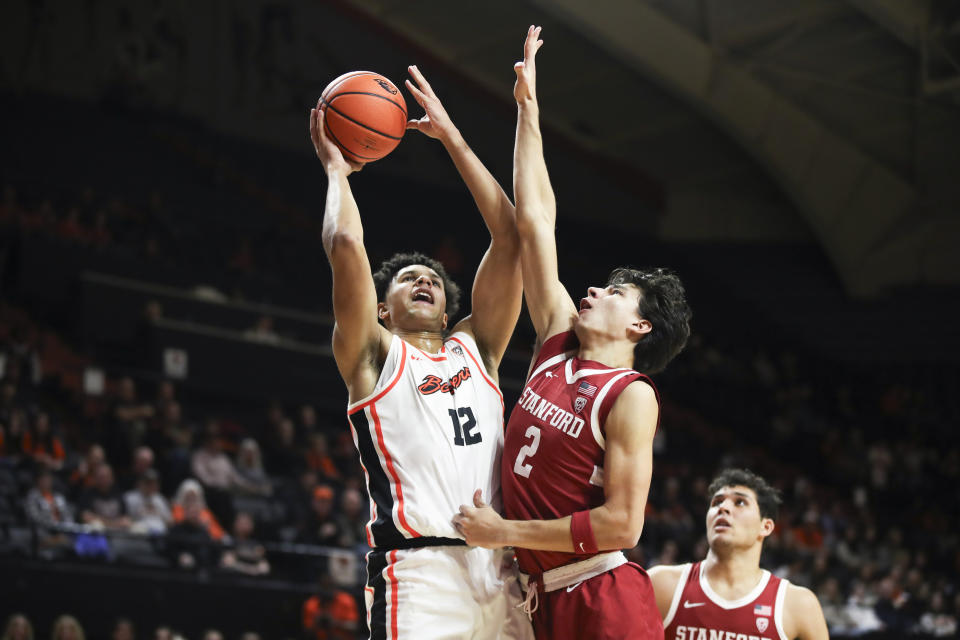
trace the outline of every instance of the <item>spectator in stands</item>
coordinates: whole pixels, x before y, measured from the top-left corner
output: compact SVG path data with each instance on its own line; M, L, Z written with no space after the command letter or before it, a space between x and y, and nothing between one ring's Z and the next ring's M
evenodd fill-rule
M367 499L363 492L355 488L346 488L341 495L341 508L336 517L338 527L340 531L340 537L338 541L338 545L345 548L351 548L367 544L366 528L366 522L368 518L368 504Z
M239 492L254 495L267 496L271 495L273 490L272 483L263 468L260 448L255 439L245 438L239 445L236 461L236 472L243 479L243 483L237 487Z
M154 634L154 640L172 640L174 635L172 629L166 626L160 626L155 629Z
M225 533L214 516L207 507L202 486L196 480L188 479L182 482L176 493L171 511L174 523L178 524L184 521L187 517L188 512L201 523L211 539L218 542L224 539Z
M312 405L305 404L300 407L299 416L299 421L297 425L297 437L300 442L309 442L310 436L318 431L319 427L316 411Z
M302 608L303 631L307 640L349 640L356 637L360 619L358 606L354 597L350 593L334 588L328 575L324 575L320 580L316 593L305 601Z
M115 486L112 468L108 464L104 463L97 468L94 477L94 486L86 490L81 496L79 504L81 522L111 529L119 529L123 530L129 528L130 522L126 515L125 508L122 496Z
M288 474L293 470L298 470L304 467L303 453L297 448L295 438L295 429L293 421L285 417L274 425L266 443L266 463L268 471L274 475Z
M116 620L111 635L111 640L135 640L135 629L133 623L130 619L121 617Z
M135 449L132 458L131 468L123 475L123 480L120 484L120 489L125 492L136 489L139 484L140 477L149 470L153 469L155 458L153 450L147 446L140 446Z
M218 554L214 544L224 538L223 532L203 503L199 485L194 481L188 480L183 483L186 487L181 486L182 495L178 494L174 507L174 524L169 530L167 537L167 550L174 566L184 569L207 568L212 566ZM211 531L219 532L219 536L215 539ZM196 487L187 484L192 482Z
M309 448L305 455L307 467L316 471L323 481L330 482L338 482L340 479L340 474L332 457L330 454L326 436L321 433L314 433L309 438Z
M24 508L31 523L40 527L52 527L73 521L72 509L62 494L55 491L53 473L48 468L40 467L36 474L35 486L26 496Z
M203 640L224 640L223 634L219 630L213 629L209 629L204 632L203 636Z
M245 478L236 471L230 458L223 450L217 421L212 419L207 422L207 427L202 447L193 453L191 466L193 474L203 485L206 492L206 498L209 506L220 519L227 520L233 517L232 496L233 492L252 492L254 487L247 484Z
M173 522L172 515L168 503L159 490L160 485L157 472L152 469L148 469L141 474L136 488L123 495L127 514L131 521L131 531L136 533L163 534Z
M1 640L33 640L34 635L32 625L27 617L23 614L15 613L8 618L6 622Z
M121 468L126 468L130 462L131 452L142 443L147 433L148 421L154 417L155 410L152 404L139 400L135 383L130 377L124 377L119 381L117 397L112 412L112 425L108 440L109 444L108 449L109 459Z
M336 546L339 542L341 535L340 527L333 515L333 506L335 502L335 494L332 487L322 483L315 488L311 505L311 510L304 527L298 535L298 541L302 543L329 546Z
M249 575L267 575L270 571L270 565L266 558L266 552L263 546L252 537L254 532L255 524L251 514L244 512L238 512L234 520L234 524L232 529L233 549L225 551L221 557L221 568Z
M837 578L828 578L822 585L817 594L830 632L834 634L842 634L849 630L852 625L845 612L845 608Z
M66 451L60 438L53 433L50 424L49 417L46 412L40 411L34 417L32 426L23 436L21 447L22 451L33 460L35 464L45 466L53 470L58 470L62 468L66 455Z
M943 591L938 591L933 594L927 607L920 617L917 631L937 637L955 637L958 629L958 621L956 616L946 611Z
M163 380L157 385L156 399L154 403L156 415L162 415L166 406L173 402L177 402L176 393L176 389L174 383L168 380Z
M1 455L14 460L18 460L23 456L22 443L24 436L27 431L26 426L26 413L18 408L7 412L5 417L0 417L0 431L3 435L3 449Z
M166 404L160 416L159 424L155 433L159 433L159 449L164 452L163 459L164 465L161 470L165 478L173 483L178 483L190 475L190 466L194 436L194 429L187 423L183 419L181 404L175 400Z
M51 640L85 640L85 634L83 629L78 620L72 616L68 615L60 615L54 622L51 634Z
M105 463L105 453L103 447L98 444L90 444L85 455L71 474L68 483L70 487L70 491L73 496L78 498L85 491L94 486L96 473L100 466Z
M214 490L226 493L238 489L248 489L245 478L237 472L230 458L223 450L216 420L212 420L208 422L202 446L193 453L191 463L193 475L209 490Z

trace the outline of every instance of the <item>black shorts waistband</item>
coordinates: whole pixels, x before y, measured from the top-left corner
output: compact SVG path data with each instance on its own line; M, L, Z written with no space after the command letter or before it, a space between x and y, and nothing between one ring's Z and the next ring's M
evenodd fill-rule
M381 552L439 546L466 546L466 542L462 539L439 537L424 537L420 537L405 539L394 544L374 548L372 551L377 553Z

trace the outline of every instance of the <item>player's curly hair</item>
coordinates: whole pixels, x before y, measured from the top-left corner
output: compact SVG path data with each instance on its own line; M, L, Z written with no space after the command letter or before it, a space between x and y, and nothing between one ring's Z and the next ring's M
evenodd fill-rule
M442 263L419 252L407 252L395 254L383 262L373 276L376 290L377 300L381 302L385 301L386 293L392 280L398 272L408 266L417 264L424 265L434 270L442 279L446 298L446 313L452 319L459 309L460 287L451 279Z
M623 267L615 269L608 278L606 286L632 284L640 289L639 314L652 324L652 331L644 336L635 347L635 368L642 373L653 374L662 371L673 358L683 350L690 335L690 323L692 312L686 300L683 284L676 274L666 268L636 269Z
M721 471L711 482L708 488L708 501L712 500L717 491L725 487L740 486L749 488L756 494L759 510L761 517L776 520L779 512L779 507L782 502L780 491L773 487L762 477L748 469L727 468Z

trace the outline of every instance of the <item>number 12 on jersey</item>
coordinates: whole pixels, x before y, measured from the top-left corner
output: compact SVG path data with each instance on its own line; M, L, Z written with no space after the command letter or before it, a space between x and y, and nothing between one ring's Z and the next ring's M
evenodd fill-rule
M538 449L541 435L540 430L537 426L532 425L527 428L524 437L533 439L530 443L523 446L520 450L516 459L514 467L514 472L519 475L529 478L532 468L531 464L524 463L525 458L534 456Z
M471 407L460 407L459 410L449 409L448 414L450 415L454 429L454 444L457 446L463 446L475 444L482 441L482 437L481 433L471 433L477 424ZM462 426L459 418L467 418L466 422Z

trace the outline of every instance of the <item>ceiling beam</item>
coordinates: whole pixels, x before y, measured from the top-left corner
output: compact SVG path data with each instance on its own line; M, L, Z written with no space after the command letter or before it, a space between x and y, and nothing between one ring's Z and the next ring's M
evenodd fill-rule
M888 31L902 42L915 49L919 47L926 31L930 14L930 0L848 0L846 1Z
M872 296L891 286L923 282L927 250L935 251L936 231L951 232L948 228L932 229L933 221L908 222L922 216L915 188L839 133L831 130L806 111L721 55L703 40L646 3L615 0L533 0L541 8L684 99L724 129L760 161L786 191L816 233L851 295ZM949 273L960 282L960 266ZM895 229L912 228L911 234L897 234ZM895 265L888 262L891 256L898 257Z

